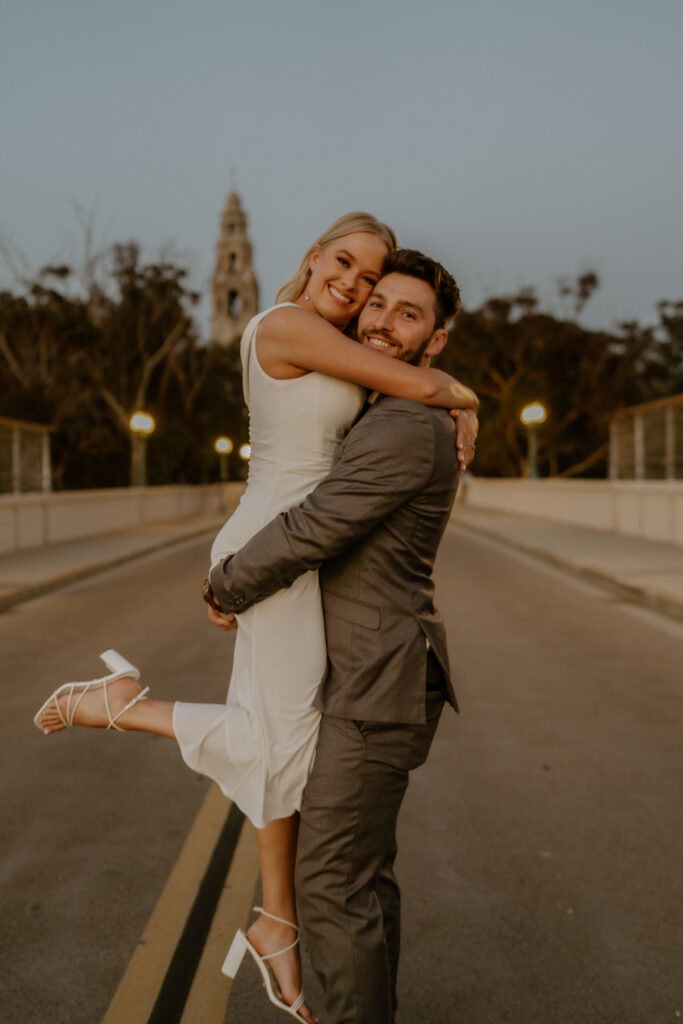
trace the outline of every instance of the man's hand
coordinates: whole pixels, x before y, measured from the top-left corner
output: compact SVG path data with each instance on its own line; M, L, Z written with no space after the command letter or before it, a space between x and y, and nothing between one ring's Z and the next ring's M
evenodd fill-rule
M456 441L456 446L459 465L461 473L465 470L474 457L475 451L475 444L478 432L479 423L477 415L473 410L466 409L464 410L451 410L451 414L456 421L457 426Z
M210 622L227 632L234 630L238 628L238 623L234 614L220 612L211 606L208 606L208 617Z
M202 596L204 600L208 605L208 617L210 622L227 632L238 628L238 624L235 615L231 613L226 613L222 611L213 593L209 580L205 578L202 588Z

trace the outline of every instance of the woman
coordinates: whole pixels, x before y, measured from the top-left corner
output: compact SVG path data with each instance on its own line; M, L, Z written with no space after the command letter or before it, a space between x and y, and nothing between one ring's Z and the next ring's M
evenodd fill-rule
M312 703L325 666L324 630L317 573L308 573L289 587L240 615L227 704L211 705L145 700L134 671L108 654L104 657L116 678L59 688L39 711L35 722L46 734L71 724L141 730L176 738L187 764L214 779L256 825L263 891L263 911L244 937L239 932L224 969L233 974L245 949L252 954L268 983L267 958L283 998L271 1000L301 1021L314 1021L309 1009L302 1003L293 880L299 806L314 753L320 718ZM477 408L474 394L441 371L415 367L364 348L342 333L357 317L380 275L387 252L396 245L393 232L368 214L354 213L341 218L311 246L294 277L277 295L284 303L252 319L241 342L245 395L250 412L251 457L248 484L239 507L218 534L212 550L213 564L237 549L277 513L300 502L329 471L334 449L361 410L366 388L449 408Z

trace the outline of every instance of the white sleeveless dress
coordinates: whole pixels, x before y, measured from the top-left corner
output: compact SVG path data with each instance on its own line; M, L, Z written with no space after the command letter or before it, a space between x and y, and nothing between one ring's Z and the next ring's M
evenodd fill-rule
M302 794L315 752L321 714L311 705L326 665L324 625L317 572L307 572L291 586L258 603L238 617L232 674L225 704L215 705L177 702L174 707L174 728L183 758L191 768L212 778L258 827L300 809ZM244 390L249 413L251 453L247 486L238 508L218 533L211 552L212 565L242 546L275 515L301 502L330 470L334 450L361 409L365 392L356 385L313 372L297 378L280 380L269 377L258 363L254 342L258 325L269 309L250 320L241 342Z

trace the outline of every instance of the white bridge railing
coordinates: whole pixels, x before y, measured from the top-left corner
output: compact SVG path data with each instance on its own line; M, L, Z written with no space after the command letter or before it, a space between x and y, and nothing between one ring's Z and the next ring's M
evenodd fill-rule
M683 394L624 409L613 415L610 421L610 444L609 475L612 480L683 480Z
M0 417L0 493L47 492L51 487L50 449L49 438L52 429L48 426Z

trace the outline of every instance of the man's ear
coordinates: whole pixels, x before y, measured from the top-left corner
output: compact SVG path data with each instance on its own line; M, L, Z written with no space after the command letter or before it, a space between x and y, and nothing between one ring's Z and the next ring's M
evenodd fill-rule
M430 340L425 350L425 355L434 356L440 353L444 347L448 339L448 332L444 327L435 331Z

